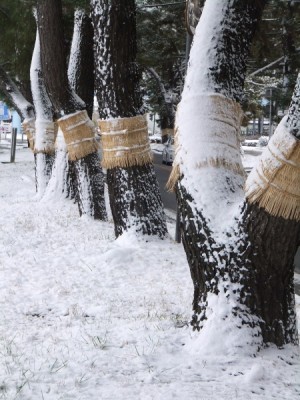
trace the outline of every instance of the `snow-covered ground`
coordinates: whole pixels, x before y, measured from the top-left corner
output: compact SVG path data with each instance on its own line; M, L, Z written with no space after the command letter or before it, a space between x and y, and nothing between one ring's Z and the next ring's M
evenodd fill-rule
M115 240L111 221L106 223L78 217L77 206L66 200L48 203L35 199L33 159L30 150L19 146L17 151L15 164L0 164L0 399L47 400L128 400L172 399L189 400L277 399L297 400L300 395L300 349L290 346L282 350L271 347L262 351L256 357L246 356L244 351L238 354L224 354L219 352L220 342L229 339L216 332L209 348L203 349L188 325L191 316L192 284L183 248L173 240L174 222L169 223L170 237L164 241L152 238L140 239L130 232ZM0 148L0 161L8 161L9 153ZM298 316L300 319L300 298L297 297Z

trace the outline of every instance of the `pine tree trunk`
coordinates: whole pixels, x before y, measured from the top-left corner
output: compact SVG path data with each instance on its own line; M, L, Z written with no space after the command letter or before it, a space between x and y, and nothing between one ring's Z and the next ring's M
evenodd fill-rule
M279 346L288 343L298 344L297 325L295 307L294 280L294 257L300 244L300 227L299 220L291 218L287 219L281 216L273 216L264 209L259 207L259 203L248 204L245 207L244 218L246 230L249 238L250 247L247 252L256 275L254 285L255 297L257 301L258 314L262 320L261 327L264 343L272 342ZM300 76L299 74L289 110L286 125L290 134L299 140L300 136Z
M38 26L41 44L41 57L45 80L46 87L55 110L56 117L69 116L80 111L85 109L85 104L73 91L68 81L62 17L62 5L60 0L42 0L37 3ZM107 218L104 197L103 175L97 152L91 149L92 153L83 155L74 156L74 169L76 176L76 181L72 183L78 189L79 205L79 212L104 220ZM80 131L75 129L73 134L80 135ZM69 154L70 160L70 148L68 148ZM71 144L72 139L68 138ZM64 131L64 136L66 136L66 131ZM74 141L78 141L77 137Z
M91 0L95 37L96 61L96 89L99 108L100 119L135 117L142 113L142 100L139 85L140 76L136 64L136 37L135 4L134 0L113 0L109 4L103 0ZM114 220L116 237L133 226L139 232L151 235L165 236L167 229L157 181L152 163L131 165L126 167L117 166L107 169L107 181L110 198L110 203Z
M237 164L228 165L232 160L207 159L204 165L202 159L194 164L198 175L193 175L191 159L197 156L197 137L193 146L188 144L193 154L184 153L190 136L206 128L207 122L212 123L202 111L202 99L197 105L197 97L214 95L211 101L210 113L217 109L216 102L229 102L228 109L241 100L246 68L246 63L252 39L262 12L265 1L231 1L207 0L196 33L190 59L190 67L188 71L177 121L179 150L175 163L180 171L176 192L180 214L182 238L188 261L194 286L193 316L192 323L194 329L200 330L205 327L207 320L218 317L217 304L223 303L225 311L219 319L219 324L215 329L224 329L228 320L237 328L244 327L251 335L240 338L246 342L236 345L252 344L259 347L265 339L263 323L258 319L267 315L261 315L261 301L257 296L262 294L257 285L258 269L264 269L264 265L257 266L257 270L253 268L253 261L249 254L251 245L256 247L255 240L262 239L247 232L250 225L244 223L251 209L245 208L244 219L237 215L232 221L229 220L233 204L242 204L244 196L242 172L238 169L242 166L237 145L235 150ZM193 119L198 112L202 117L197 129L190 124L191 132L185 126L189 118ZM209 141L208 137L202 144L198 139L200 153L205 155ZM214 135L222 126L215 114L215 128L211 137L211 141L217 140ZM270 257L270 265L272 264L269 246L265 248L265 257ZM269 239L275 241L276 237L272 235ZM225 120L229 117L225 110ZM224 155L228 150L224 146ZM239 129L237 120L234 124ZM209 50L205 47L209 44ZM216 207L212 208L211 203Z
M36 35L36 39L32 59L30 71L31 89L36 112L35 131L35 143L34 147L35 157L35 172L37 193L41 197L44 193L50 179L55 158L55 129L53 119L53 109L45 87L41 65L40 52L40 43L38 29Z
M251 267L254 273L251 288L254 294L255 302L255 308L253 309L261 319L260 325L264 343L273 343L279 346L289 343L298 344L298 339L295 306L294 277L294 258L298 247L300 243L300 229L299 222L272 216L255 204L247 204L245 211L244 218L245 228L248 234L249 246L245 252L251 261Z

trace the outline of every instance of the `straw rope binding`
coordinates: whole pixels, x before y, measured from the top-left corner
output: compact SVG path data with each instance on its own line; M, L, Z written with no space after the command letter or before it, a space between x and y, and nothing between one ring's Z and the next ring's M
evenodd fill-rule
M247 180L245 188L246 196L249 203L256 203L259 207L263 208L270 214L274 216L293 220L300 221L300 141L290 134L285 124L285 118L280 124L270 140L266 149L259 163L252 171Z
M29 146L32 151L34 151L35 141L35 119L27 119L29 120L24 120L23 124L22 122L22 127L24 132L26 135L29 142Z
M236 174L243 176L245 175L240 156L240 142L239 135L240 125L243 113L238 103L221 95L215 94L203 94L191 99L191 106L185 100L185 109L188 109L188 114L181 113L181 107L180 103L176 114L175 131L175 149L176 154L171 173L166 186L169 191L174 191L177 182L182 174L181 167L183 161L181 158L181 151L186 154L193 153L196 160L192 166L194 168L212 167L223 168ZM180 130L187 120L189 124L189 120L194 120L191 131L197 129L194 148L183 148L180 142ZM190 125L188 128L183 127L184 130L190 130Z
M109 169L117 167L124 168L134 166L141 166L152 162L152 155L149 142L148 134L147 121L145 115L141 115L133 117L112 119L110 120L99 120L98 122L102 137L103 154L102 165L105 168Z
M59 126L63 133L67 148L69 160L74 161L78 160L90 154L98 151L99 146L96 140L95 133L95 127L93 123L89 118L87 112L83 110L67 116L62 118L57 121Z

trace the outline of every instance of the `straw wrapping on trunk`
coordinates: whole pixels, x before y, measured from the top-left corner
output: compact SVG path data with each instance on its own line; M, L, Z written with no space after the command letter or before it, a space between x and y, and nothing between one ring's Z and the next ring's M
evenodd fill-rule
M293 220L300 221L300 141L291 134L285 124L286 118L284 118L276 130L256 167L251 172L247 180L245 187L246 199L251 203L256 203L259 207L263 208L270 214L274 216Z
M242 164L240 154L240 139L239 134L241 121L243 113L238 103L219 94L204 94L184 101L184 112L180 111L182 107L179 103L176 115L175 128L175 158L170 176L166 186L169 191L174 191L176 185L182 174L182 168L183 162L181 154L192 154L193 163L188 167L195 168L211 167L218 168L222 168L244 177L245 173ZM193 120L193 126L199 127L193 148L185 148L186 144L181 142L180 129L188 131L190 126L184 124L190 124Z
M32 119L23 120L25 121L22 123L23 132L24 131L27 137L29 144L30 149L33 151L34 151L35 143L35 119L32 118Z
M36 139L34 145L34 154L40 153L45 154L55 154L55 143L57 132L54 121L36 121L35 125L36 127Z
M84 110L63 117L57 121L60 129L62 130L67 147L69 161L75 161L85 157L88 155L98 151L99 145L96 140L95 134L96 130L94 123L89 119L87 112Z
M141 166L152 162L152 155L149 142L147 122L146 117L143 115L133 117L112 119L110 120L99 120L98 122L101 133L103 150L102 167L109 169L117 167L124 168L134 166Z

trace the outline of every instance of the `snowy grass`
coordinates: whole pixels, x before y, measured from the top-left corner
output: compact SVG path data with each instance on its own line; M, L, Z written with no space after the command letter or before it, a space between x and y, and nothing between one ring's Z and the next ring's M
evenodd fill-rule
M300 362L299 349L289 346L283 350L270 347L254 357L240 354L224 355L218 351L219 342L226 339L216 331L215 344L210 340L211 349L200 351L199 335L193 334L189 326L193 289L183 248L170 237L166 241L150 238L142 240L130 232L114 241L112 222L104 223L78 217L77 207L69 201L40 202L35 198L33 160L29 149L18 150L15 164L0 164L0 395L0 399L44 400L153 399L225 400L240 399L298 399L300 394ZM169 222L170 235L174 233L174 223ZM300 319L300 300L297 296L297 311Z

